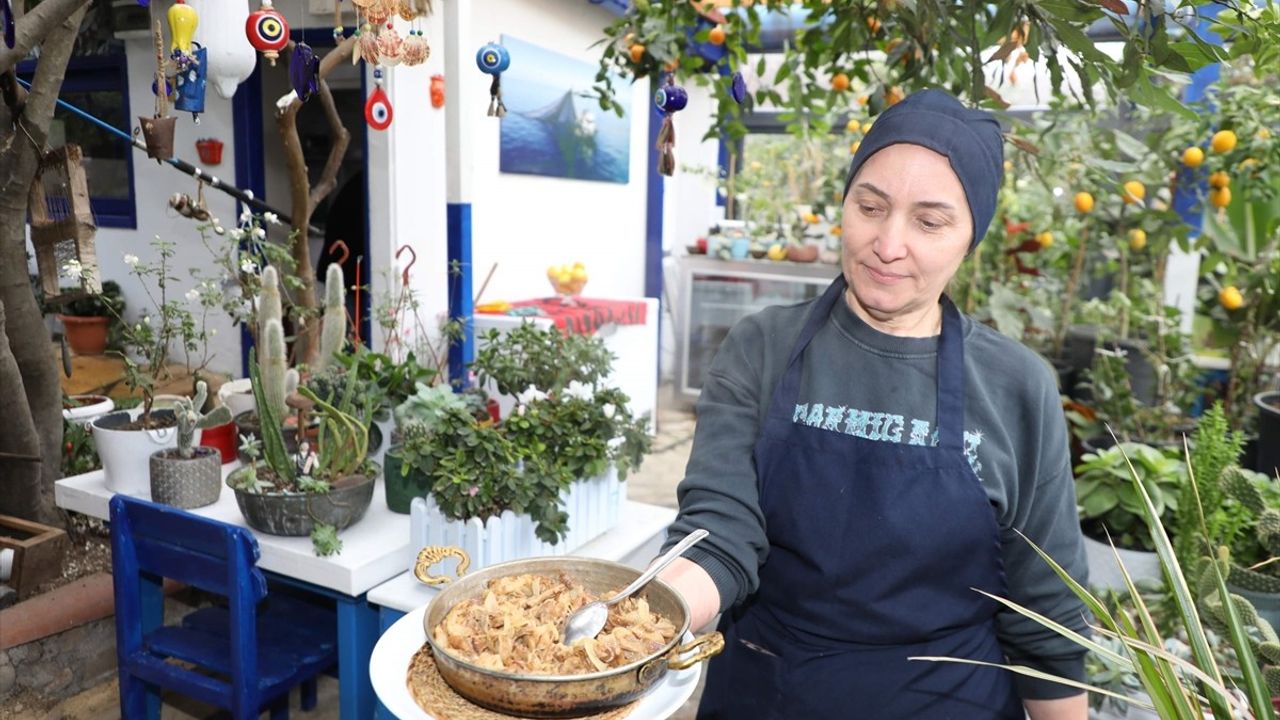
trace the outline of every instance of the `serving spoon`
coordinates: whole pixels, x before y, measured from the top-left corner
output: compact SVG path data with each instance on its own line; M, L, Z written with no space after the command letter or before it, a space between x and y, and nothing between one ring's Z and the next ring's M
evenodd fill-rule
M563 644L570 645L579 640L593 638L600 633L608 619L608 608L639 591L662 570L691 547L709 535L706 529L697 529L689 534L669 550L653 565L623 590L607 600L588 603L572 613L566 620L563 626L562 637Z

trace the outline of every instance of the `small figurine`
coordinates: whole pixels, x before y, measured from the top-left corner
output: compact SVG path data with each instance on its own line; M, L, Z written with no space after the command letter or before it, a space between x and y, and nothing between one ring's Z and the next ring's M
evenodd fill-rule
M493 117L503 117L506 113L506 109L501 97L500 77L502 72L510 67L510 56L508 51L502 46L496 43L488 43L480 48L476 56L477 65L482 72L493 76L490 88L491 101L487 115Z

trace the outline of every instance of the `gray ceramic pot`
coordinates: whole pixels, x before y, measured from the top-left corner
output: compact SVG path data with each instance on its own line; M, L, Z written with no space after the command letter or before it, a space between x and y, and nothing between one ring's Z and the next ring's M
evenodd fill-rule
M353 524L361 518L371 503L375 480L382 469L378 468L368 476L359 475L345 478L326 494L282 493L248 493L236 487L238 477L248 469L241 467L228 476L226 484L233 489L240 509L248 525L252 528L269 534L289 536L305 536L311 533L317 522L332 525L341 530Z
M218 449L206 447L195 447L193 458L183 458L177 449L160 450L152 454L149 459L151 496L153 501L178 508L187 509L202 507L217 502L221 491L221 459Z

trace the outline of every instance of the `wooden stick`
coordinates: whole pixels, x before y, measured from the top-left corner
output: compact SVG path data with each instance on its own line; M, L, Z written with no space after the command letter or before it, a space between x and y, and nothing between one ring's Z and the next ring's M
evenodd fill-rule
M495 271L496 271L497 263L495 262L491 267L486 277L473 301L473 306L479 303Z

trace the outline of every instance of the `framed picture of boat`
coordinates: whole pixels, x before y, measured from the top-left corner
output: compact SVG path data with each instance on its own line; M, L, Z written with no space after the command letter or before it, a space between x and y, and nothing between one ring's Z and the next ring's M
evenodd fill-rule
M501 76L501 87L507 114L500 120L500 171L504 173L528 174L624 184L629 182L631 108L627 92L620 92L617 97L626 109L622 117L601 110L590 94L597 67L585 61L552 51L505 34L500 40L511 56L511 65ZM615 85L626 88L628 83L615 80Z

